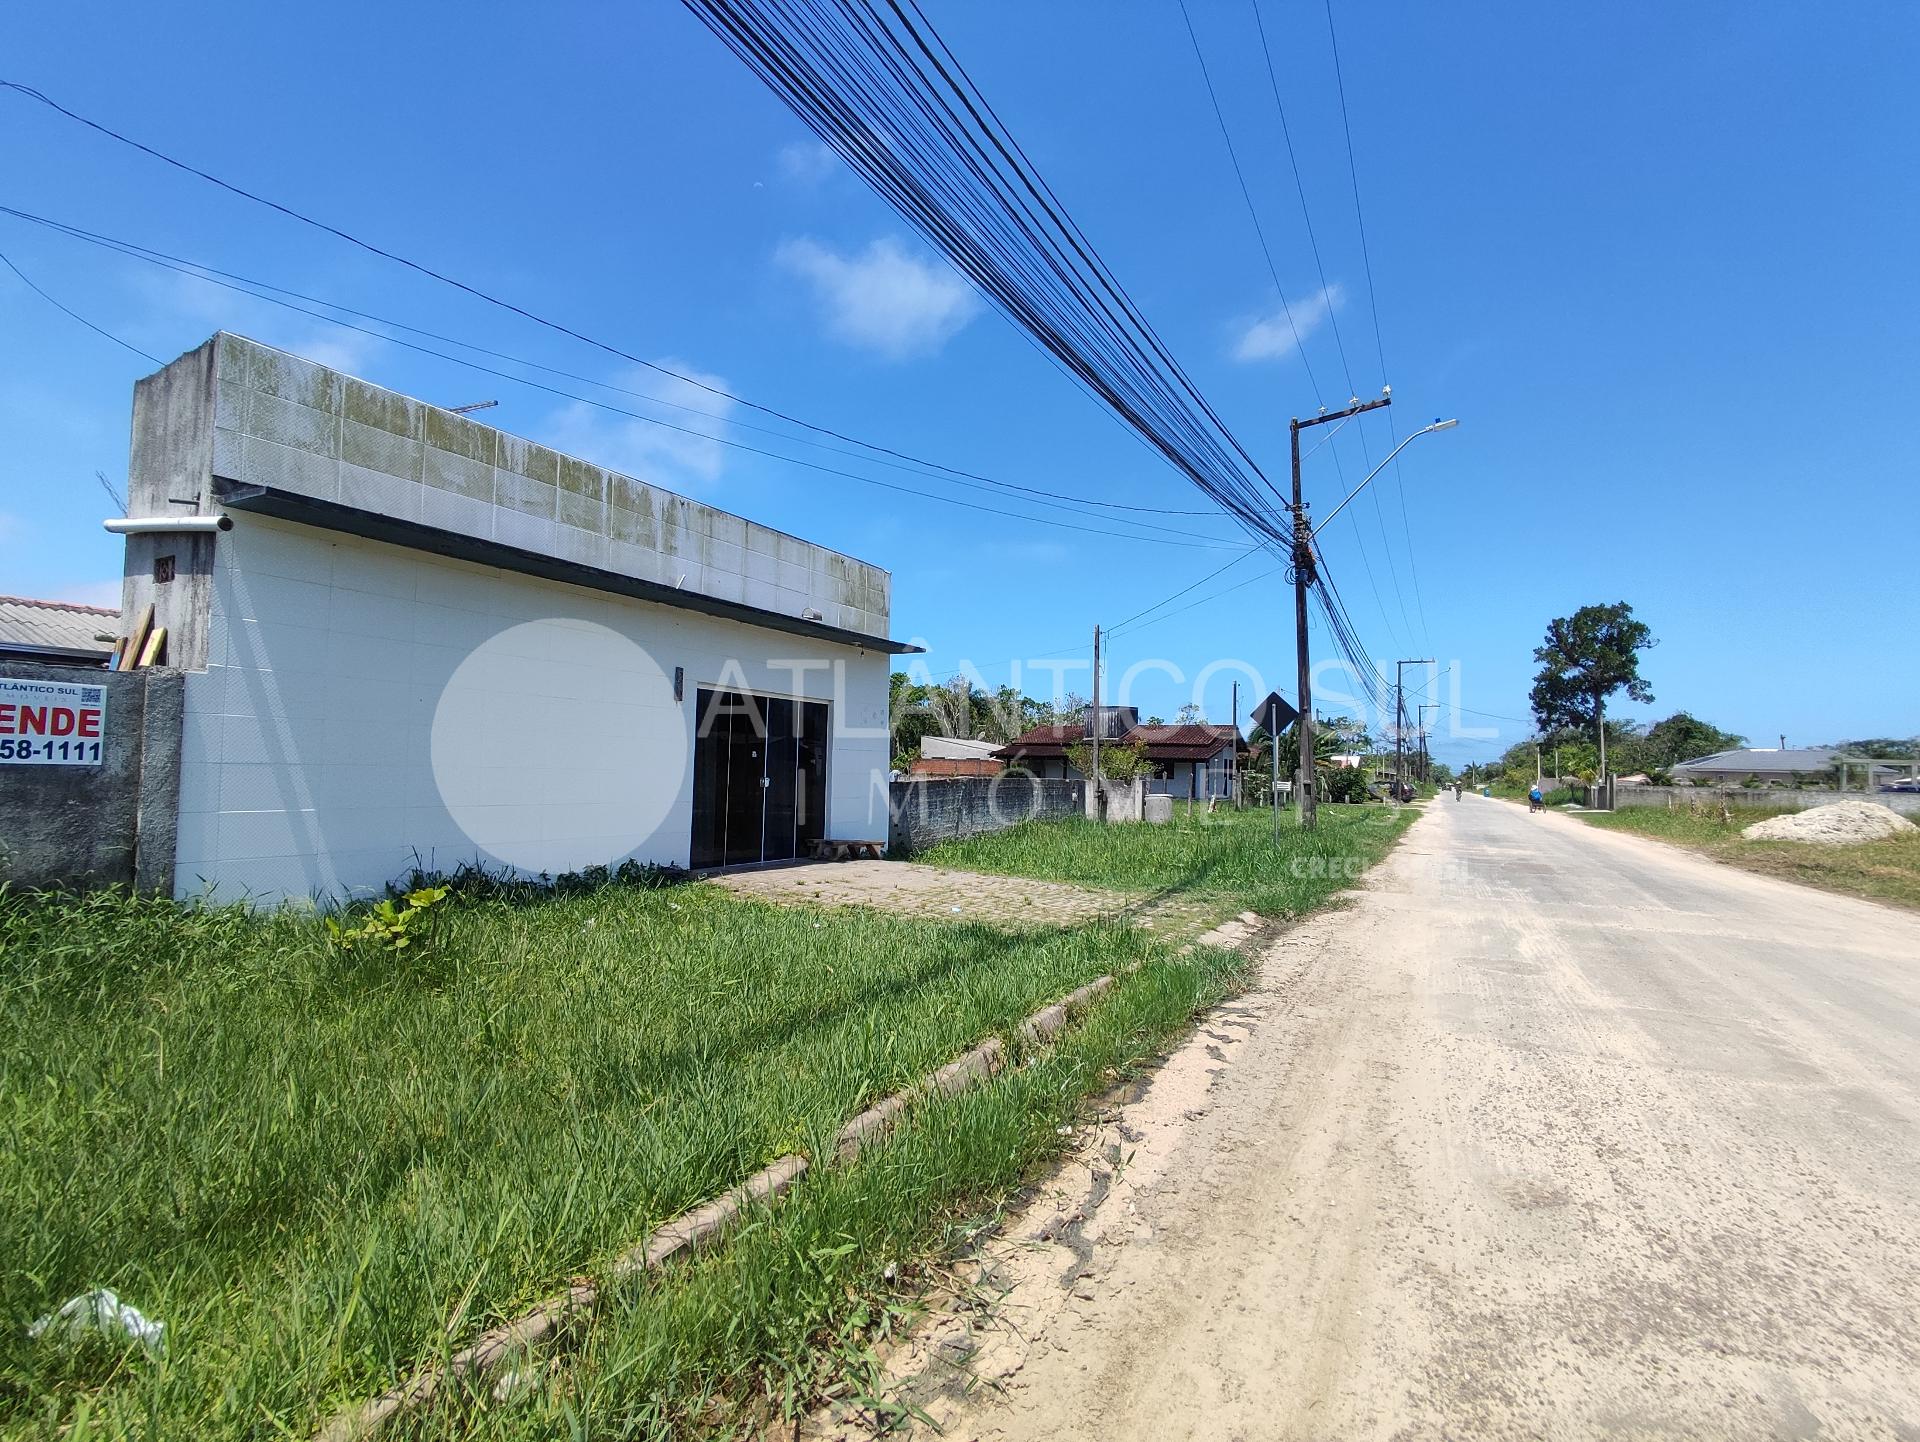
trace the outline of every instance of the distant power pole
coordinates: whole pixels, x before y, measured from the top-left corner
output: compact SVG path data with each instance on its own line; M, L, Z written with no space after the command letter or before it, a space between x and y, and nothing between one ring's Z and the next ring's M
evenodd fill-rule
M1396 788L1404 786L1404 750L1403 746L1404 714L1403 669L1406 664L1432 664L1432 658L1409 658L1396 661L1395 694Z
M1094 813L1096 821L1104 822L1104 793L1100 783L1099 751L1101 723L1100 659L1101 641L1101 628L1096 624L1093 635L1093 665L1092 702L1088 726L1091 748L1092 776L1089 783L1093 788Z
M1240 715L1238 708L1238 684L1236 679L1232 686L1232 708L1230 714L1235 732L1235 742L1231 753L1229 777L1231 801L1237 811L1240 805L1239 748L1238 750Z

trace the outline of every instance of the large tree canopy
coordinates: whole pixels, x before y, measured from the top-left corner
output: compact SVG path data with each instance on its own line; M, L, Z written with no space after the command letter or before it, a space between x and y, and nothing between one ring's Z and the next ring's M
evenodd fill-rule
M1582 607L1571 616L1550 621L1544 643L1533 653L1541 666L1531 692L1532 709L1542 732L1564 727L1594 730L1604 718L1607 699L1623 688L1634 702L1652 701L1651 687L1639 674L1638 652L1657 644L1647 624L1634 619L1630 604L1623 602Z

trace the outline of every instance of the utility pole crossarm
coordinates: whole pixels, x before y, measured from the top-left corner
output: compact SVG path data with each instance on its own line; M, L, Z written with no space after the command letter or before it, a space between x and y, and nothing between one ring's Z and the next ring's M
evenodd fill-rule
M1295 600L1298 706L1299 718L1295 726L1299 757L1296 773L1297 813L1302 830L1312 830L1316 824L1314 734L1307 596L1315 577L1312 542L1314 534L1303 499L1300 442L1300 431L1391 405L1391 396L1383 394L1379 399L1362 403L1356 400L1344 409L1290 421L1291 474L1292 566Z

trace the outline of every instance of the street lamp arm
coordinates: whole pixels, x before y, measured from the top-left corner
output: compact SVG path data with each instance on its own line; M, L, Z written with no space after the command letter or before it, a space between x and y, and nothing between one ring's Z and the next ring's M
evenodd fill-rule
M1423 435L1452 428L1458 425L1458 419L1439 420L1410 434L1397 445L1392 452L1361 481L1327 514L1313 530L1312 535L1316 538L1349 503L1414 440Z

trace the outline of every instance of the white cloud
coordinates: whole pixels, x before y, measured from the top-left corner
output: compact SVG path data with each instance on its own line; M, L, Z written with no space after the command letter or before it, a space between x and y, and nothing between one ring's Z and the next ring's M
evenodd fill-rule
M1286 306L1278 308L1268 315L1246 322L1233 350L1234 359L1243 362L1284 359L1295 353L1299 345L1321 327L1344 302L1344 291L1337 281L1291 304L1291 320Z
M816 140L791 142L781 147L775 156L779 169L785 179L804 185L817 185L841 169L841 162L837 153L828 146Z
M702 388L702 384L725 391L727 384L721 376L703 373L678 360L664 357L658 364L690 379L682 380L637 366L610 377L610 385L659 398L668 404L660 406L615 391L607 401L625 410L659 414L664 426L578 402L571 402L548 418L542 439L556 448L597 464L670 489L712 484L722 476L728 448L712 437L725 435L736 403ZM671 407L684 405L707 415Z
M775 253L778 264L809 282L824 310L831 335L894 361L934 353L979 313L981 301L972 287L942 261L917 259L893 238L879 238L858 254L841 255L809 237L785 240Z

